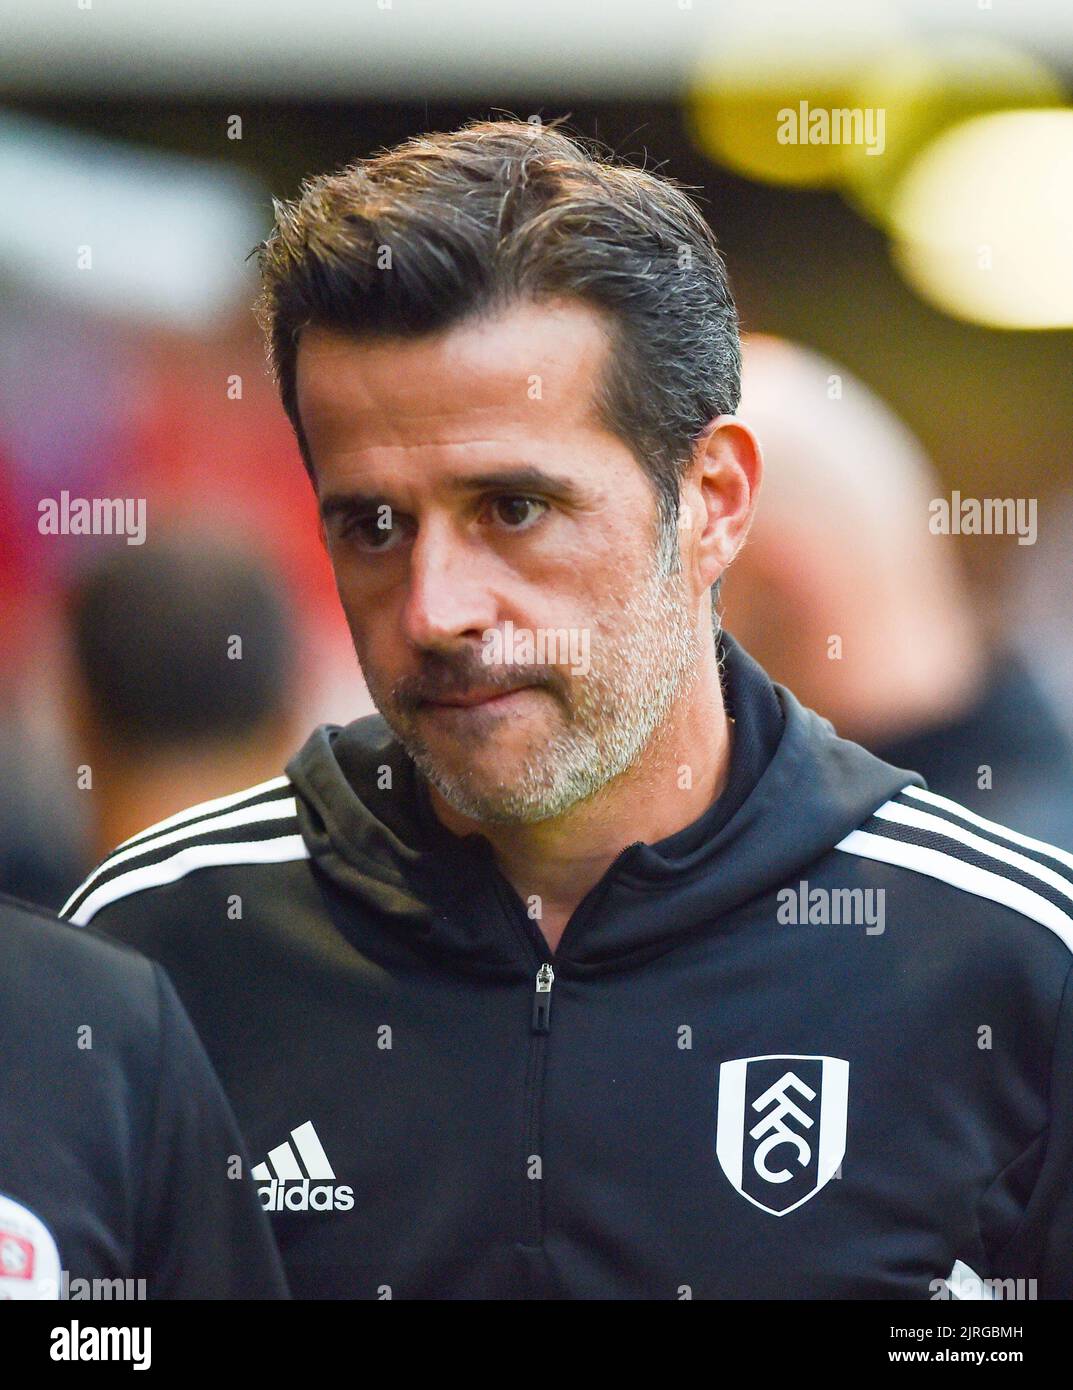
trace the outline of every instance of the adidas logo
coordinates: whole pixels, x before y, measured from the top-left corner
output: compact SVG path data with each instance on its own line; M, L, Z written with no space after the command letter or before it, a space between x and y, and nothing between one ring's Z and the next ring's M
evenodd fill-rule
M259 1185L257 1189L262 1208L267 1211L306 1211L351 1210L354 1204L353 1188L349 1186L334 1184L335 1175L311 1121L291 1131L290 1140L270 1151L266 1161L252 1168L251 1175Z

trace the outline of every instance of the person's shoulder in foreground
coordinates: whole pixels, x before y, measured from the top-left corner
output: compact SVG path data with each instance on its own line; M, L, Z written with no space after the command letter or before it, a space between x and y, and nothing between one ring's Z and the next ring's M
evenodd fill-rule
M245 1151L232 1112L179 1000L160 965L92 930L80 931L27 904L0 896L0 1297L12 1299L223 1298L287 1298L287 1290L277 1250L248 1176Z
M72 921L93 922L165 962L231 1095L258 1168L295 1292L357 1296L388 1285L400 1296L513 1296L534 1288L574 1297L758 1297L968 1297L991 1280L1024 1281L1025 1296L1073 1297L1073 856L970 813L836 734L723 635L727 696L737 729L728 790L697 823L661 842L630 847L571 921L553 958L480 844L435 831L414 770L378 716L316 732L282 778L176 815L118 848L69 901ZM555 966L550 1023L533 1012L534 977L543 963ZM544 1207L535 1199L525 1162L540 1153Z

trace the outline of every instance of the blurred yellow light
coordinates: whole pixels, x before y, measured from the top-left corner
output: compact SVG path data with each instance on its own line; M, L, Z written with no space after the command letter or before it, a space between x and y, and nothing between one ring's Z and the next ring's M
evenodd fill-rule
M840 121L831 114L856 107L854 94L862 67L875 64L883 53L901 40L902 26L890 5L883 0L735 0L719 10L719 25L710 48L699 59L686 96L685 116L692 139L708 157L754 179L797 186L837 184L844 168L844 149L838 137Z
M847 197L863 214L885 226L896 191L913 159L946 131L974 117L999 111L1061 106L1067 99L1062 82L1041 60L996 39L957 34L892 49L861 76L851 104L885 111L885 148L881 158L869 157L866 149L853 145L843 148L843 170Z
M911 167L896 194L892 209L893 256L905 276L924 297L953 316L998 328L1073 328L1073 108L998 113L973 119L942 135Z

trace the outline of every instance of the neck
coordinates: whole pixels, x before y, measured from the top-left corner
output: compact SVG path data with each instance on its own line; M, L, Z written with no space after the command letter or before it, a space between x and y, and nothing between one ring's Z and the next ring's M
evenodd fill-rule
M714 643L705 643L705 654L693 687L683 694L635 764L560 817L533 823L501 825L478 822L460 814L430 785L430 798L436 814L447 828L460 836L477 831L493 845L498 865L524 902L539 899L539 925L553 952L575 908L623 850L635 842L656 843L696 821L720 795L728 778L731 733L722 697Z

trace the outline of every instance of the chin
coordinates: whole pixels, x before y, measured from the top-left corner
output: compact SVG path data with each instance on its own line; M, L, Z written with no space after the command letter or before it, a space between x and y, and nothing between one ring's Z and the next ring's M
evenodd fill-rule
M494 757L495 772L505 778L516 768L520 771L539 749L546 747L551 735L542 725L535 725L532 721L496 719L492 721L475 720L472 727L444 728L434 731L422 730L427 746L451 751L450 762L459 776L488 767Z
M460 799L478 800L491 806L501 802L505 804L515 796L521 783L521 767L517 777L512 777L513 768L503 766L503 760L497 757L494 778L489 775L491 770L487 763L443 766L445 781L455 789Z
M494 777L489 759L461 764L452 760L436 759L438 776L434 782L444 799L463 814L477 815L475 808L480 807L480 817L485 819L503 816L509 819L515 818L519 799L526 790L526 763L519 757L517 768L497 754L494 760Z

